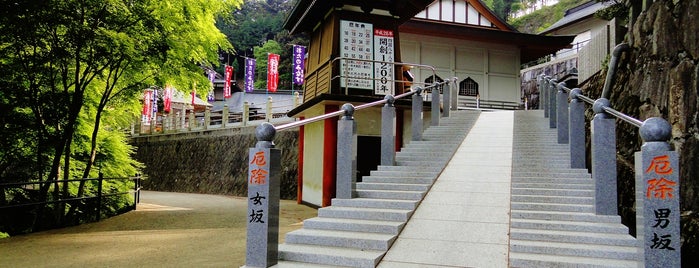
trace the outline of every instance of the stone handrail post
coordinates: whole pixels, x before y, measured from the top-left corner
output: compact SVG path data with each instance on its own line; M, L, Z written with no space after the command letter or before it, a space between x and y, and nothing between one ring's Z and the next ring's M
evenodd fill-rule
M294 92L294 97L293 99L294 103L294 107L298 107L301 103L300 95L299 92Z
M568 134L569 128L568 94L564 91L565 83L561 82L556 85L557 91L556 98L557 108L556 106L557 132L557 140L559 144L567 144L569 140Z
M149 129L150 131L151 136L153 134L155 134L156 130L156 125L157 121L156 117L155 117L151 118Z
M412 118L411 127L412 137L412 141L418 141L422 140L422 135L423 121L422 117L423 107L423 100L422 95L423 89L420 87L415 88L416 93L412 95L412 107L411 111L412 115L411 120Z
M439 124L440 112L440 98L439 87L435 85L432 89L431 94L431 120L430 125L433 126L438 126ZM448 86L448 81L447 79L446 85Z
M557 111L556 112L557 106L556 97L557 85L558 83L556 79L551 79L549 83L547 83L547 91L549 102L548 106L549 110L549 116L550 122L549 127L552 128L556 128L557 119L556 115Z
M381 160L380 165L387 166L391 166L395 165L395 122L396 112L394 104L395 100L392 95L386 95L384 99L386 100L386 104L382 107L381 130Z
M681 267L680 219L679 194L680 186L678 153L672 150L670 145L667 141L671 138L671 126L665 119L654 117L644 121L639 130L640 135L644 142L640 152L635 152L636 195L637 235L642 263L641 265L647 267Z
M605 113L604 107L609 107L610 103L607 99L597 99L593 105L593 110L595 115L591 123L591 130L592 176L595 183L595 211L597 215L618 215L617 202L617 179L616 156L616 143L615 118Z
M452 82L454 83L448 83L445 87L445 88L443 92L442 106L443 104L441 115L443 117L449 117L450 115L452 90L453 86L451 87L450 88L449 84L454 84L454 86L456 82ZM456 79L455 77L452 81L453 81L457 80Z
M269 122L271 121L273 116L272 109L273 104L272 97L268 97L266 105L265 116L267 122Z
M549 118L548 100L548 82L547 82L550 77L543 74L540 74L541 78L542 78L539 82L540 106L544 111L544 116L545 118Z
M356 166L357 144L357 134L356 123L353 116L355 109L353 105L346 103L342 107L344 114L338 121L337 143L336 190L336 198L341 199L350 199L356 197Z
M249 149L249 169L247 178L248 188L248 208L249 214L247 218L246 267L271 267L278 263L279 208L280 204L281 156L281 150L275 148L273 141L276 131L274 126L265 122L256 128L257 143L255 147Z
M189 119L188 130L192 131L195 127L196 129L196 121L194 109L192 109L190 114L189 112Z
M575 88L568 94L570 94L569 121L569 136L570 158L570 167L578 169L586 168L586 142L585 119L585 103L577 97L583 93L579 88Z
M225 128L228 123L229 117L229 108L227 104L224 104L222 111L222 115L221 117L222 119L221 126Z
M172 131L174 128L174 120L175 122L174 116L174 112L173 114L171 109L169 113L167 113L166 119L167 125L164 127L165 133Z
M248 124L249 120L249 114L250 105L246 100L243 104L242 117L241 121L243 126L245 126Z
M458 88L459 87L455 86L450 89L452 90L450 96L449 102L450 101L451 110L455 111L458 110ZM452 83L455 85L457 85L458 78L457 77L453 77L452 79ZM446 101L447 100L443 101L446 102ZM447 115L448 117L448 112Z
M205 109L204 122L204 129L208 129L211 122L211 108L207 106Z

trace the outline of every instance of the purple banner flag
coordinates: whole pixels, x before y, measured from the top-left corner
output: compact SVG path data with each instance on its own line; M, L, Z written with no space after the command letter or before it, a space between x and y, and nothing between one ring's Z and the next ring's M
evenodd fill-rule
M215 71L209 70L208 73L208 78L212 84L215 82L216 73Z
M152 98L153 102L153 112L156 116L157 115L158 109L158 104L157 106L158 100L158 90L153 90L153 94Z
M304 72L305 62L304 62L306 51L306 46L293 45L293 83L297 85L302 85L304 82L304 76L305 76Z
M245 91L248 92L252 92L254 89L254 82L255 70L256 60L252 58L247 58L245 62Z

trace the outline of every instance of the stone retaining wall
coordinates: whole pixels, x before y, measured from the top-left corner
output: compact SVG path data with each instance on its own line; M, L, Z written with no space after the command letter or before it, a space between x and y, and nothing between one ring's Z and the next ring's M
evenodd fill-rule
M132 144L137 147L135 158L146 165L143 171L147 179L142 183L145 190L217 194L247 196L248 150L257 142L254 134L255 126L231 129L203 131L191 133L138 137L132 138ZM298 130L289 130L277 133L275 140L276 148L282 149L282 166L281 199L296 199L297 180Z

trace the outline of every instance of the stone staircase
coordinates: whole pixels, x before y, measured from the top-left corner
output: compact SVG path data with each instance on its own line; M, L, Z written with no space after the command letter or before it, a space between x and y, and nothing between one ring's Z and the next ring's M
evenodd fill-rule
M279 245L279 264L275 267L335 267L340 266L363 267L375 267L390 247L433 183L442 171L479 116L479 111L456 111L448 118L441 118L440 126L431 126L424 131L422 141L412 141L396 155L396 166L381 166L357 183L357 198L349 199L332 199L332 206L318 209L318 217L305 220L302 229L291 232L286 235L284 244Z
M570 157L568 144L557 144L557 129L549 129L548 119L543 117L543 111L516 111L515 115L513 155L510 238L510 267L637 267L636 240L628 234L628 228L620 223L620 216L599 216L594 214L594 183L586 169L569 169Z

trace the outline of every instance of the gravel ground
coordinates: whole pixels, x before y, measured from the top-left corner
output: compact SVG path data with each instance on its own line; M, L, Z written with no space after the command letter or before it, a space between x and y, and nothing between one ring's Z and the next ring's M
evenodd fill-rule
M95 223L19 236L0 240L0 267L237 267L244 265L245 259L247 208L247 201L244 197L142 191L141 201L136 210ZM280 212L280 242L287 232L300 228L303 220L317 215L317 210L303 205L297 205L295 201L282 200Z

